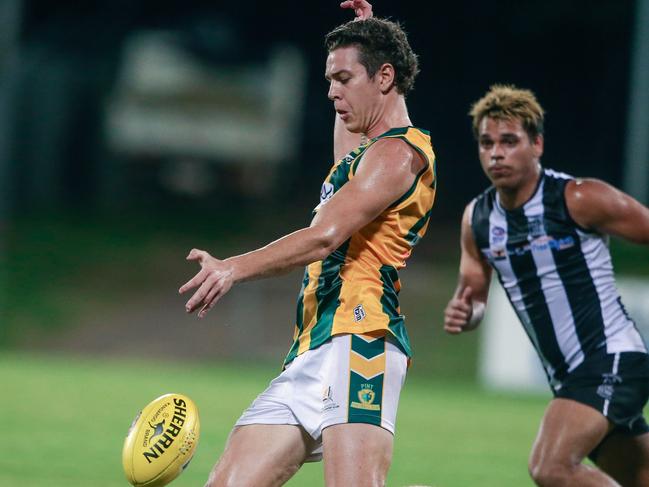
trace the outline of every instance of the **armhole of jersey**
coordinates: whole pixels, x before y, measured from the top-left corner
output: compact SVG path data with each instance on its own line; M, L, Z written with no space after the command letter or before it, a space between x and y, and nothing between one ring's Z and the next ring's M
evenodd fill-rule
M596 230L583 227L575 221L570 213L567 203L566 193L568 184L571 181L576 181L576 179L570 179L565 182L562 193L562 198L563 208L567 218L569 222L575 226L578 230L582 232L591 235L595 235L599 233Z
M415 190L422 176L430 169L433 173L433 185L436 185L436 176L434 170L434 159L432 162L426 153L402 135L391 137L401 139L422 156L426 164L417 174L410 188L399 198L388 207L390 208L394 208L407 199Z

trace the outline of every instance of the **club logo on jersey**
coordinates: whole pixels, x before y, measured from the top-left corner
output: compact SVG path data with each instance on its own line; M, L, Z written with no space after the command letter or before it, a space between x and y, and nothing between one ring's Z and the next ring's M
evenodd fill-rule
M361 384L361 388L357 394L360 402L353 401L349 405L354 408L361 409L376 411L381 409L380 405L373 403L376 397L372 384Z
M353 310L354 316L354 322L358 322L362 320L366 317L366 313L364 309L362 304L358 304Z
M536 216L528 218L528 226L529 232L528 239L530 241L543 236L546 234L543 222L543 218L540 216Z

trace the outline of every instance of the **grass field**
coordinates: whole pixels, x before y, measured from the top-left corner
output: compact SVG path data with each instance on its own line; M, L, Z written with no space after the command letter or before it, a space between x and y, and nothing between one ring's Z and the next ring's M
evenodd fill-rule
M158 395L172 391L185 393L196 401L201 411L202 434L195 458L187 470L173 485L177 487L201 485L222 448L229 429L240 413L277 371L271 366L209 365L85 359L6 353L0 358L0 382L3 388L2 402L3 420L0 447L0 485L27 487L126 486L121 467L121 448L128 427L139 408ZM440 487L518 487L531 485L526 472L527 455L546 402L545 398L485 393L468 384L457 384L428 381L418 378L407 383L400 407L394 459L388 486L426 485ZM323 486L320 463L306 465L288 486Z
M110 310L123 307L132 297L139 298L142 290L175 289L188 271L181 257L193 245L216 249L225 256L233 249L249 248L253 241L243 229L169 218L173 225L145 219L99 220L79 217L60 221L46 218L17 221L7 242L6 266L0 266L0 372L2 424L0 437L0 487L103 487L127 485L121 470L121 448L128 426L140 408L160 394L173 391L187 394L197 402L202 414L202 436L195 459L174 487L202 485L235 419L278 371L276 363L268 366L231 364L209 365L172 360L165 362L122 360L118 358L74 359L60 355L32 355L12 350L18 346L28 349L32 336L51 336L82 321L82 316L107 316ZM479 335L475 333L453 338L441 332L440 317L455 284L457 249L455 243L432 248L415 267L419 275L407 275L403 298L416 357L400 406L394 457L388 485L399 487L418 485L441 487L531 487L526 470L527 457L548 397L491 394L478 389L474 382ZM617 270L639 276L649 276L647 248L613 241L612 251ZM323 485L321 463L306 465L288 485L315 487ZM275 225L262 232L266 241L290 229Z

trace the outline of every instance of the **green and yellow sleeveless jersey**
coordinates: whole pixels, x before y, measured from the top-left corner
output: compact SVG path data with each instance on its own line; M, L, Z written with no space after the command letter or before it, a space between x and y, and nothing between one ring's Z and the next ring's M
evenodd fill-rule
M319 347L332 336L345 333L368 334L392 332L406 355L411 356L411 348L398 301L400 283L397 270L403 267L413 248L424 234L428 225L436 189L435 158L428 132L412 127L392 129L362 145L335 163L322 186L319 205L315 208L314 213L345 184L354 177L366 150L378 140L386 138L401 139L420 153L427 163L417 176L409 190L371 222L355 233L335 251L323 260L312 263L306 267L302 287L298 297L294 342L285 360L285 365L305 351Z

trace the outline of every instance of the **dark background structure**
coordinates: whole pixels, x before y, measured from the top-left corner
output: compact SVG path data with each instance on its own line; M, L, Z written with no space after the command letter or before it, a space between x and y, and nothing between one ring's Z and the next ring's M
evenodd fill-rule
M186 250L196 245L222 256L244 251L308 224L321 184L331 164L334 110L326 95L324 34L353 16L332 0L304 3L283 1L143 0L81 1L7 0L0 5L0 288L0 344L108 351L165 351L165 345L152 341L161 327L192 326L197 343L185 345L181 354L209 356L216 347L224 356L253 337L262 356L277 357L290 341L293 300L300 278L239 288L212 317L213 323L186 326L176 289L193 270L183 260ZM374 2L375 14L401 21L420 60L421 72L408 102L412 122L430 131L438 161L438 194L429 233L416 250L403 292L414 343L445 343L439 322L443 307L454 286L459 220L464 205L489 184L479 166L468 114L470 105L494 83L511 83L534 90L547 113L544 164L558 170L622 185L637 3L629 0L501 0L495 1L460 0L449 2ZM271 164L271 153L239 158L236 151L202 154L164 149L165 136L134 148L115 142L115 134L130 118L115 119L116 107L123 101L146 115L149 108L162 114L178 106L181 119L200 130L199 116L208 104L214 119L249 121L265 102L263 93L271 82L266 68L281 45L299 55L274 83L284 86L284 105L300 107L281 139L248 130L240 142L241 154L265 143L284 154ZM162 66L131 61L142 37L164 44L183 64L191 86L195 76L197 89L173 96L159 96L147 87L124 94L124 73L134 69L143 77ZM443 346L429 357L430 370L439 370L445 356L457 371L469 372L475 365L476 338L468 338L469 348ZM648 258L644 248L626 255L627 269ZM226 141L221 130L201 135L201 143ZM152 126L173 137L174 129L153 118ZM254 90L233 96L240 73L241 85ZM212 80L224 83L225 90L211 92ZM155 81L165 87L164 70ZM68 330L44 336L42 330Z
M299 154L290 164L291 169L273 195L311 204L330 161L333 112L325 94L323 34L351 17L349 12L340 11L335 0L308 3L252 1L243 3L188 0L57 2L26 0L20 3L17 39L2 74L2 115L5 128L2 163L8 190L3 196L11 214L54 204L70 207L99 204L99 194L116 191L107 182L110 162L116 163L103 138L102 125L106 99L114 85L122 58L125 38L141 29L175 31L186 50L201 62L220 70L265 59L271 46L280 42L296 45L309 62L306 100L298 128L301 135ZM547 112L546 165L574 174L595 176L619 185L621 181L629 81L631 43L635 4L631 1L589 0L561 1L504 0L493 2L463 0L451 2L375 2L376 14L401 21L421 62L421 73L408 103L414 123L431 131L439 163L439 196L436 211L439 218L456 218L467 199L484 188L487 180L480 174L467 113L470 105L493 83L512 83L534 90ZM130 190L123 191L128 207ZM154 185L155 173L148 180Z

